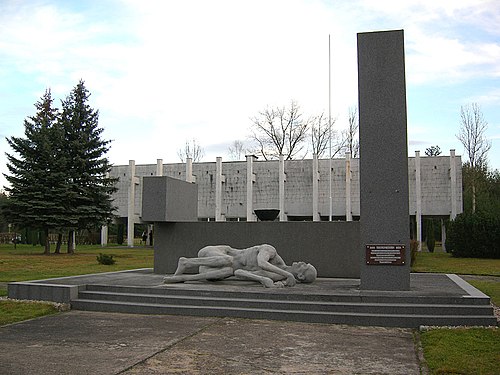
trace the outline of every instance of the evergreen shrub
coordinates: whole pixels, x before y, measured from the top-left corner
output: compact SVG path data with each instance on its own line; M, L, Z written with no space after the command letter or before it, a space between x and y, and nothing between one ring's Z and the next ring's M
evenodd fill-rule
M99 264L107 265L111 265L115 264L116 261L113 259L113 255L105 254L100 253L97 257L96 257Z
M500 258L500 217L477 213L462 213L455 218L455 220L451 221L448 230L446 244L447 249L451 252L453 257L491 258L496 259Z

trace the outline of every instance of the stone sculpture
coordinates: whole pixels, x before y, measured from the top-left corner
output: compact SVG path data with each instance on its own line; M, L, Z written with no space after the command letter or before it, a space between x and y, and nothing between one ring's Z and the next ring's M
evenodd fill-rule
M211 281L222 280L235 275L239 279L258 281L266 288L293 286L298 282L305 283L311 283L317 278L317 272L315 267L304 262L295 262L290 266L286 265L273 246L267 244L263 244L244 249L236 249L225 245L207 246L198 251L198 258L179 258L177 269L173 275L164 277L164 283L177 283L189 281L207 280ZM199 272L195 274L185 274L186 269L199 267Z

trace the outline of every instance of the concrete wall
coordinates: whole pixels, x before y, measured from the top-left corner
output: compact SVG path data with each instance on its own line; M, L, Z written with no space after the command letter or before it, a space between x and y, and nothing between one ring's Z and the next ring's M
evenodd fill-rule
M175 271L179 257L196 257L198 250L205 246L226 244L236 248L244 248L258 244L267 243L274 246L287 264L297 261L304 261L313 264L317 269L319 277L360 278L360 265L359 222L247 222L243 223L233 222L207 222L173 223L157 222L155 226L155 247L154 272L162 274L171 273Z
M420 157L422 202L422 215L449 216L451 209L451 192L450 159L455 162L457 171L455 189L457 195L455 203L461 213L462 201L462 187L461 160L459 156L453 159L447 156ZM286 177L285 188L285 211L289 220L295 217L312 217L312 186L313 160L291 160L284 163ZM245 162L222 162L222 172L225 178L222 188L222 206L221 211L227 220L246 218L246 189L247 183L246 170L247 166ZM253 208L279 208L279 176L278 161L257 161L252 162L256 180L253 187ZM193 164L193 170L198 188L198 218L215 218L216 164L210 162ZM332 163L333 217L346 217L346 181L345 159L334 159ZM110 176L119 178L118 190L114 195L114 202L118 207L117 216L127 217L128 190L130 185L130 167L126 166L113 166ZM318 209L323 219L329 216L329 160L321 159L319 163ZM135 165L135 173L139 184L135 190L135 220L139 223L142 210L142 177L156 175L156 164ZM351 159L351 211L354 216L359 216L359 159ZM409 215L416 215L415 158L411 156L408 160L409 190ZM182 163L163 164L162 175L184 180L186 179L186 165Z

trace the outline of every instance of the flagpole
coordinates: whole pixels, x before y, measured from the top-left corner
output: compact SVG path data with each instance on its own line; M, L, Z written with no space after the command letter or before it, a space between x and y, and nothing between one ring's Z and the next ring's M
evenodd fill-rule
M328 108L329 114L328 118L329 128L329 221L332 221L333 212L332 189L332 135L331 112L331 56L330 37L329 33L328 40L328 63L329 67L328 76L329 81L328 85L329 95L329 104Z

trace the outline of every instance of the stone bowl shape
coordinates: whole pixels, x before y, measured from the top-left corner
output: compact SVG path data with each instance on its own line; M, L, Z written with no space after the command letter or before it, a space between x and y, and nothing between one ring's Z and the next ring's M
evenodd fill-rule
M274 221L278 216L281 210L277 209L256 209L254 211L257 217L260 221Z

